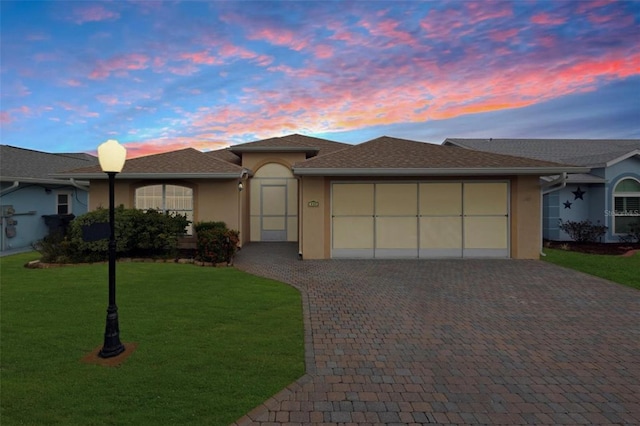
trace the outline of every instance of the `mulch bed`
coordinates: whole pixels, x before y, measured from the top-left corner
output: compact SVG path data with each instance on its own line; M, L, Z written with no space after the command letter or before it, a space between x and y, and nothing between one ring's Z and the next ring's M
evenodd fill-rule
M101 358L98 354L101 349L102 349L102 345L96 347L93 351L82 358L80 362L91 364L95 364L104 366L109 367L116 367L120 365L137 349L138 343L132 342L124 342L123 344L125 347L125 351L118 355L114 357L108 358Z
M640 250L640 243L599 243L583 242L579 243L577 242L555 241L545 241L544 247L550 248L574 251L591 254L608 255L624 255L634 250Z

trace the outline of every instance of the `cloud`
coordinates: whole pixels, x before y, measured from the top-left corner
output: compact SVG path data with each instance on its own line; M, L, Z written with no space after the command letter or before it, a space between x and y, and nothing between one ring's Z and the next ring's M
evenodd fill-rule
M148 68L149 58L147 55L136 53L130 53L132 54L119 55L106 60L102 60L98 61L89 76L90 79L104 79L108 77L113 73L126 72L134 70L140 70Z
M0 111L0 124L5 125L6 125L10 124L13 120L9 112L5 111Z
M218 140L213 140L198 134L198 136L186 137L156 138L137 141L131 141L123 143L127 150L127 159L129 159L166 152L178 150L188 147L203 151L217 150L229 146L229 142Z
M121 17L119 13L108 10L101 5L90 5L88 6L78 7L72 11L72 15L70 19L74 22L80 25L89 22L98 22L108 20L115 20Z
M530 18L532 23L538 25L554 25L552 26L564 24L567 20L567 18L561 17L555 17L548 13L543 12L534 15Z

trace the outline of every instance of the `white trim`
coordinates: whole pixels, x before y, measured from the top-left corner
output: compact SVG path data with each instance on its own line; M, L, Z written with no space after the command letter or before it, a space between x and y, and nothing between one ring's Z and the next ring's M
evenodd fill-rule
M631 151L621 156L614 159L610 160L604 164L606 167L610 167L618 163L634 156L639 156L640 158L640 149L636 149L636 150Z

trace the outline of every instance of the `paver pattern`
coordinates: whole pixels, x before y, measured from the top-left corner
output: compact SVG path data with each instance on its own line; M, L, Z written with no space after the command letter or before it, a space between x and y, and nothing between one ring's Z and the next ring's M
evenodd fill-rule
M246 245L235 259L238 269L289 283L301 290L305 314L307 375L237 421L237 425L338 424L351 425L386 424L640 424L640 291L539 261L505 260L297 260L297 245L284 243L257 243Z

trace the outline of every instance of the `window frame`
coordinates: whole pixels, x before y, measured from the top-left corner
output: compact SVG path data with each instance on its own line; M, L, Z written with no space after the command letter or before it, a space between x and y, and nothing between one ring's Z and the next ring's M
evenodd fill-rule
M72 214L72 193L67 191L57 191L55 195L55 210L56 214L61 215L67 215ZM60 203L59 197L64 194L67 198L67 203ZM60 213L60 206L67 206L66 213Z
M640 197L640 192L624 192L616 193L616 189L624 182L628 180L634 181L640 185L640 180L636 178L631 176L627 176L622 178L617 182L613 188L612 195L612 235L618 236L623 235L627 235L629 232L617 232L616 225L616 219L619 217L637 217L640 223L640 211L636 212L636 214L616 214L619 212L616 208L616 200L618 199L633 198ZM624 200L623 202L625 205L626 203ZM626 208L624 211L627 212Z

